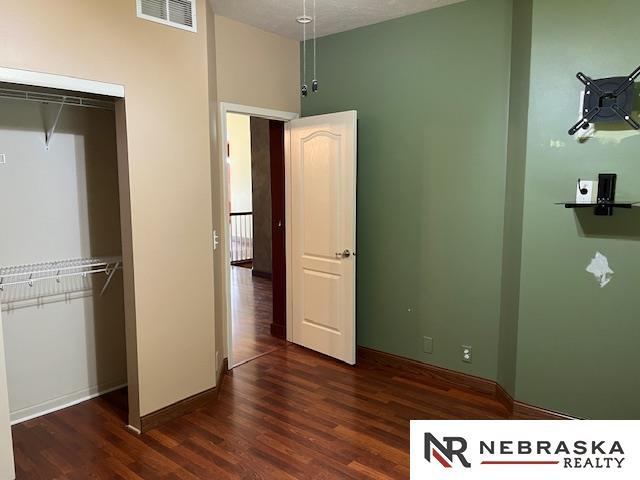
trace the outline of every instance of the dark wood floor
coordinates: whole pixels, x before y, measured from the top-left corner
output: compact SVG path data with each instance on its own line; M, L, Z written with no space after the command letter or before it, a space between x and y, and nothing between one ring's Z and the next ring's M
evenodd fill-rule
M504 407L491 399L426 380L424 376L363 361L352 367L299 347L290 345L238 367L225 377L218 402L169 423L141 436L130 433L124 426L126 415L126 393L120 391L13 427L18 479L233 479L302 479L307 480L408 478L409 424L410 419L498 419L508 417Z
M232 345L233 352L232 359L234 365L241 363L284 346L286 342L271 335L270 331L273 315L272 282L264 278L253 276L250 268L231 266L231 290L233 340Z

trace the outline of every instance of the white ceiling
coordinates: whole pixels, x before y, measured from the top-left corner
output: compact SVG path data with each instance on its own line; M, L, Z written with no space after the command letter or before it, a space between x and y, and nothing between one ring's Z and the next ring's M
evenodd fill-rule
M323 36L372 24L459 2L464 0L316 0L317 18L317 36ZM296 17L302 14L302 0L208 0L212 3L215 13L290 38L302 40L302 26L296 22ZM313 0L307 0L307 14L311 16ZM307 28L307 36L312 30L311 23Z

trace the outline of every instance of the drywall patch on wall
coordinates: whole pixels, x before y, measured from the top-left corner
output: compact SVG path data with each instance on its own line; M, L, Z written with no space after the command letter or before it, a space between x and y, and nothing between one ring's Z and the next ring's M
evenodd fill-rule
M619 144L628 139L639 135L640 132L635 130L602 130L596 129L593 136L597 139L599 143L604 145L609 144Z
M593 274L599 282L601 288L605 287L611 280L611 276L614 272L609 266L607 257L600 253L601 252L596 252L595 256L587 267L586 271Z

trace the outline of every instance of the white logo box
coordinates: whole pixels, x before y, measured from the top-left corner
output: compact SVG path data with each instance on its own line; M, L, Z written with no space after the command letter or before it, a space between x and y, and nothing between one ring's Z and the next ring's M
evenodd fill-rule
M418 420L411 421L410 444L411 480L463 480L467 479L482 480L539 480L586 479L609 480L627 479L640 480L640 421L496 421L435 421Z

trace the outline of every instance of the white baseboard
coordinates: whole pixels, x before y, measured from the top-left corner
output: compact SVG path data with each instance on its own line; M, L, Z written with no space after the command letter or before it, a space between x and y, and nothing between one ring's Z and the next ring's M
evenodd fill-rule
M10 412L10 417L11 425L14 425L81 403L107 393L126 387L127 385L126 381L117 381L94 386L71 393L54 399L48 400L37 405Z

